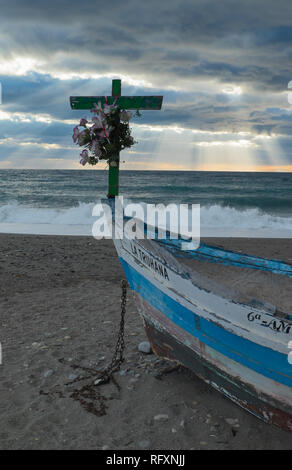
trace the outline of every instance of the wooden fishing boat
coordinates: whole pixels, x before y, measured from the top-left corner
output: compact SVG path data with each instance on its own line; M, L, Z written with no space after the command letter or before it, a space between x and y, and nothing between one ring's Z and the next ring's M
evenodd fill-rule
M207 383L239 405L264 421L274 424L288 431L292 431L292 364L288 362L289 343L292 339L292 240L283 240L274 253L272 240L232 239L210 240L202 242L197 250L180 250L180 240L114 239L115 246L144 323L145 329L153 350L157 355L177 361L193 371ZM249 254L242 253L242 246L248 248Z
M273 423L288 431L292 431L292 357L289 358L289 346L292 354L292 240L282 240L282 244L266 239L261 240L229 238L218 240L204 240L196 250L190 243L189 249L181 249L182 236L175 239L170 237L145 239L114 238L114 243L130 286L135 296L152 349L157 355L177 361L193 371L214 388L251 413L269 423ZM138 97L121 97L121 80L113 80L111 97L71 97L72 109L90 109L97 103L117 103L121 108L136 109L161 109L162 96ZM119 154L109 161L109 184L108 203L113 207L114 198L119 194ZM123 219L113 223L123 224Z

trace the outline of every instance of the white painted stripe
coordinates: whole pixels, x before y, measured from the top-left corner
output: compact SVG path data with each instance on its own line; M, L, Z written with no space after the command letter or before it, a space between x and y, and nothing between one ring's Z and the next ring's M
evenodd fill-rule
M288 343L292 338L292 330L290 333L278 332L254 322L248 321L248 315L251 311L260 315L262 320L269 322L274 319L273 315L264 312L264 311L241 304L236 303L204 290L195 286L191 280L184 278L172 269L172 266L168 263L171 258L157 243L158 250L163 254L159 256L145 249L137 240L130 241L126 239L114 241L118 254L140 274L153 284L165 294L185 307L189 310L203 318L213 322L235 335L239 336L283 354L288 354ZM131 247L131 243L135 245L144 252L148 252L151 257L161 263L163 255L164 262L167 262L166 266L169 278L169 281L156 273L132 254ZM151 241L152 245L156 242Z

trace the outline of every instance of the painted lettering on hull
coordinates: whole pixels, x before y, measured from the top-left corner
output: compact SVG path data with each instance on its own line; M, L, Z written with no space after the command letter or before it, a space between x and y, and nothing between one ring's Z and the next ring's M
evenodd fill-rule
M169 280L169 276L167 270L165 266L159 262L153 257L140 248L135 245L136 244L131 243L131 249L132 253L136 259L137 259L154 272L159 275L165 279Z
M252 322L254 321L262 326L266 327L278 332L289 334L291 329L291 324L288 323L280 319L275 319L269 320L263 319L261 314L250 312L247 316L248 320Z

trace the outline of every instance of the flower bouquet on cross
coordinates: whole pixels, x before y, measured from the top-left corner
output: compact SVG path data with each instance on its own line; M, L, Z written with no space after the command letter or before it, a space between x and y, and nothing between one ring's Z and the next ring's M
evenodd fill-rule
M80 155L81 157L80 162L83 166L87 164L96 165L101 160L114 161L119 159L119 152L124 149L133 146L136 142L131 135L129 124L132 115L131 111L121 110L115 103L111 105L105 103L103 108L100 101L98 104L94 103L94 108L89 111L94 114L90 122L83 117L78 125L74 127L72 137L75 144L84 147Z

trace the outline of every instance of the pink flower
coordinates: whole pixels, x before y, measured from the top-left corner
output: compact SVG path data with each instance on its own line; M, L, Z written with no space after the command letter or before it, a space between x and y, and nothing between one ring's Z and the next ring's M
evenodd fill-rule
M94 136L99 139L105 138L104 137L104 130L105 126L103 120L98 117L93 117L91 121L95 123L94 124L91 129L94 133Z
M92 128L94 132L94 138L99 140L103 140L105 136L104 137L104 133L103 129L102 129L98 127L93 126L93 128Z
M101 122L103 122L98 118L100 117L94 117L93 116L92 121L94 124L95 125L91 127L95 130L96 129L102 128L102 126Z
M88 158L88 150L86 149L84 149L80 154L81 157L84 158Z
M78 138L77 136L79 146L81 146L85 144L86 132L85 130L83 131L80 133L79 132Z
M100 156L102 152L101 151L99 144L100 143L96 140L93 140L91 145L91 149L92 153L93 153L97 156Z
M85 149L80 153L81 158L80 162L83 166L87 163L89 162L89 156L88 151L89 150Z
M100 102L99 100L98 104L94 103L94 108L90 109L90 112L94 113L98 113L102 112L101 100Z
M110 134L114 128L115 127L110 126L106 126L106 130L107 134Z
M105 104L103 110L104 114L109 114L114 108L114 106L112 105Z
M86 127L86 124L89 122L84 118L80 119L79 127L80 126Z
M75 126L73 130L73 135L72 137L75 144L77 140L79 135L79 131L78 126Z

